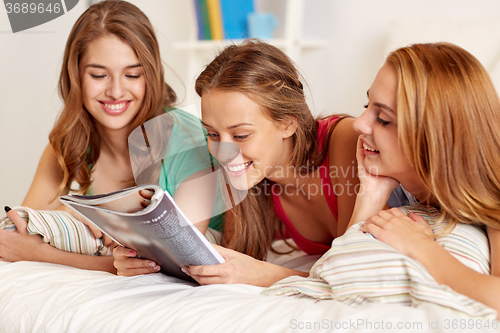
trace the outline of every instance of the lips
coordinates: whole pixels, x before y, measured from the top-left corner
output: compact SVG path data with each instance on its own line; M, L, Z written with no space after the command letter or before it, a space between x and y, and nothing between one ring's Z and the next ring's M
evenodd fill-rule
M240 171L245 169L253 162L249 161L251 162L248 162L236 165L228 165L226 166L229 171L234 172Z
M235 177L239 177L246 173L248 169L249 169L253 162L249 161L251 162L247 162L239 164L226 165L226 168L230 176Z
M131 102L130 100L126 101L121 100L119 101L99 101L104 111L109 114L114 116L119 115L125 112L128 108Z
M365 143L364 141L363 143L363 147L364 149L369 151L372 152L376 152L378 153L379 151Z

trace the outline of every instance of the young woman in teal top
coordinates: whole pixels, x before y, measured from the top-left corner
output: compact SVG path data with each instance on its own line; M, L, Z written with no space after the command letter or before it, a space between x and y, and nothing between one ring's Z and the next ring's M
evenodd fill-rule
M49 143L42 155L33 181L22 205L41 210L67 209L56 199L75 188L73 182L78 183L77 191L83 193L103 194L127 188L136 184L131 164L127 139L132 130L154 117L165 115L165 110L171 110L176 98L174 91L164 82L164 72L160 57L159 47L154 31L147 17L136 6L124 1L104 1L90 7L76 22L67 40L59 82L59 91L65 105L49 137ZM52 262L81 268L107 271L116 273L113 257L89 256L61 251L43 242L39 235L30 235L17 225L18 232L0 231L0 257L9 261L23 260ZM175 119L180 120L173 128L173 139L189 126L179 126L183 123L199 123L199 119L179 110L175 110ZM190 170L178 167L178 176L173 175L174 169L161 177L188 178ZM175 197L178 186L172 186L172 181L168 179L161 184ZM93 229L95 236L102 237L101 231ZM207 229L207 223L199 229ZM105 244L109 245L111 241L106 239Z

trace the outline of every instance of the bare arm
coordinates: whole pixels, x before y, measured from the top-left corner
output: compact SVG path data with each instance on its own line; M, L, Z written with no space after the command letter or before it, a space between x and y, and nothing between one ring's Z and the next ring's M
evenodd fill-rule
M113 256L94 256L72 253L59 250L44 242L40 235L30 235L27 230L27 223L15 211L11 210L7 214L9 218L16 226L16 231L12 232L4 230L0 230L0 257L8 261L31 261L48 262L66 265L79 268L95 270L100 270L115 273L116 269L113 266Z
M34 178L26 196L21 204L34 209L43 210L54 210L60 208L61 204L57 199L52 201L56 195L63 178L63 172L58 162L52 146L48 143L40 159ZM68 194L67 189L61 195Z
M491 275L485 275L475 271L461 263L445 249L434 240L430 227L422 217L412 213L408 218L398 209L394 208L388 211L383 211L368 220L362 229L371 233L378 239L420 262L421 262L438 283L447 285L456 291L495 309L500 314L500 278L499 274L500 258L500 230L488 227L488 236L490 244L491 254L490 260L491 264Z
M267 287L280 280L293 275L297 275L305 277L309 276L308 272L304 272L291 269L255 259L247 255L220 246L214 245L217 250L224 258L226 262L222 264L214 265L196 266L184 267L182 271L194 278L200 285L215 284L222 284L241 283L264 287Z
M34 261L55 263L69 266L82 269L104 271L114 274L116 274L116 269L113 265L114 260L113 256L93 256L67 252L55 248L45 243L44 247L39 247L38 256Z
M225 263L216 265L194 266L186 267L182 270L192 277L199 283L203 285L210 284L219 284L240 283L258 286L267 287L280 280L289 276L296 275L307 277L308 273L291 269L256 259L247 255L218 245L214 245L215 249L225 258ZM232 223L233 215L231 210L225 213L224 238L230 238L233 233Z
M100 257L66 252L55 248L43 242L39 235L28 235L26 228L26 222L18 217L17 212L11 211L8 215L13 222L18 221L16 224L17 232L1 232L1 247L0 256L6 260L11 261L32 261L49 262L71 266L79 268L105 271L115 273L116 271L113 265L113 257ZM48 143L40 159L34 178L22 205L39 210L63 210L69 212L81 221L86 221L83 218L70 209L63 205L56 199L52 201L56 196L61 182L63 178L63 173L59 165L55 154L51 145ZM67 194L69 190L64 190L61 195ZM94 233L101 233L96 227Z
M358 222L365 221L383 209L389 208L387 201L392 191L398 186L399 182L392 178L370 174L364 166L364 162L365 156L363 150L361 139L358 139L356 151L356 156L358 164L358 175L361 185L358 195L357 195L353 213L349 222L348 228L349 227Z
M38 210L58 210L65 211L71 214L76 218L89 227L94 234L96 238L100 238L104 236L101 231L90 223L78 213L66 206L60 203L56 196L68 194L68 189L64 189L62 193L58 194L58 190L63 178L63 172L58 162L52 146L48 143L40 159L34 178L26 196L21 205ZM108 246L111 244L111 239L106 236L104 240L105 245Z
M497 319L500 319L500 278L499 273L500 259L498 255L500 250L500 246L499 237L500 231L489 228L488 235L490 240L491 256L491 275L484 275L464 265L437 243L433 242L421 248L419 252L412 255L415 259L419 261L426 267L429 272L439 283L447 285L456 291L480 302L496 310L498 314ZM492 234L496 234L491 237Z

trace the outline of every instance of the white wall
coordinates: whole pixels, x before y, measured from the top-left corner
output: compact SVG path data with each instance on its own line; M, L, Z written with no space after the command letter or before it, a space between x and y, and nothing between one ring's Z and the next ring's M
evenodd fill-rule
M446 39L466 47L482 61L489 70L494 70L500 45L500 34L497 29L500 15L500 1L494 0L306 0L304 38L323 39L328 42L327 47L305 52L299 67L309 86L311 107L315 114L348 113L356 116L361 114L367 90L386 54L391 48L413 42L432 41ZM65 15L43 25L24 32L12 34L4 6L0 6L0 141L2 146L0 168L0 207L19 205L29 187L41 154L48 141L47 136L61 107L56 88L65 41L73 24L87 6L87 0L81 0L77 6ZM171 47L173 42L187 39L193 34L191 0L133 0L134 4L138 5L148 16L157 30L164 61L172 70L167 69L166 78L182 99L186 94L186 89L192 89L193 78L186 77L186 54ZM287 0L257 0L258 8L269 10L281 9ZM426 22L414 23L415 18ZM193 102L187 99L183 103Z

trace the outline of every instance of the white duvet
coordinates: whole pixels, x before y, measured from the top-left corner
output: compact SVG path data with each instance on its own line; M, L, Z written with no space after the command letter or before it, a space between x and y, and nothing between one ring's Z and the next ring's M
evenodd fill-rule
M333 300L318 301L308 298L273 297L260 295L262 288L245 285L228 285L194 286L159 273L135 277L119 277L108 273L84 270L53 264L30 262L0 263L0 332L221 332L325 332L334 330L344 332L496 332L490 323L473 323L473 329L469 329L471 322L443 308L430 304L418 309L409 307L374 303L351 307ZM303 260L315 261L307 257L291 257L287 266L307 266ZM461 329L460 322L470 325Z

